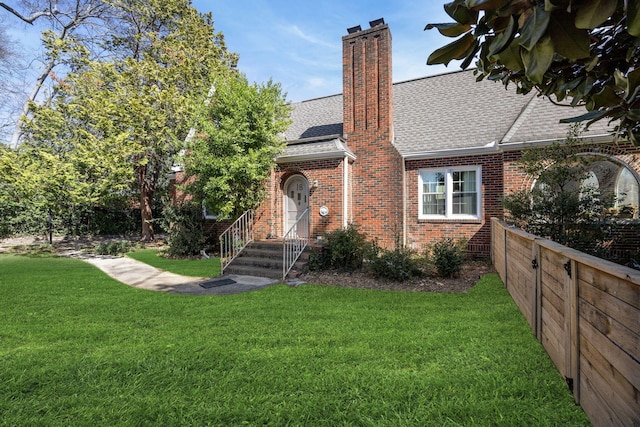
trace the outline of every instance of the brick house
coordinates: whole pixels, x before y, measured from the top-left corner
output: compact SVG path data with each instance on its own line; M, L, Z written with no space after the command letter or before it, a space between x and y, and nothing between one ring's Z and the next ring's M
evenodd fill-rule
M256 213L256 239L281 237L308 206L310 213L308 236L313 240L328 232L352 223L382 246L390 248L400 243L417 249L446 237L468 239L468 250L474 254L486 257L490 249L490 219L503 216L501 198L506 192L532 186L514 164L523 148L564 140L568 127L559 123L560 118L576 115L574 111L553 105L549 100L530 95L523 96L487 80L477 83L472 71L454 72L392 84L392 58L391 35L388 25L378 19L369 29L351 28L343 38L343 93L292 104L292 124L285 134L286 150L277 159L269 184L269 195ZM630 145L614 142L604 124L596 123L584 134L585 152L602 157L603 168L609 170L607 181L599 183L624 196L625 203L637 209L640 190L640 150Z

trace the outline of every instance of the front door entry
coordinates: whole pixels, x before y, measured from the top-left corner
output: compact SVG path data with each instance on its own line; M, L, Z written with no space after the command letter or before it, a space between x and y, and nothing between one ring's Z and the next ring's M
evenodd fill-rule
M309 206L309 188L308 181L302 175L296 175L287 180L285 187L285 219L284 224L285 228L284 233L287 233ZM308 238L308 230L297 229L297 237Z

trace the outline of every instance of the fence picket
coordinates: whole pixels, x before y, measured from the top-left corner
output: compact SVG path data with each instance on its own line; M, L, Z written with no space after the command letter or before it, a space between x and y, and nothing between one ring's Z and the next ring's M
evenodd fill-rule
M613 426L640 425L640 272L635 270L593 257L510 227L495 217L492 221L492 252L494 264L512 297L560 372L573 390L575 402L581 405L595 426Z

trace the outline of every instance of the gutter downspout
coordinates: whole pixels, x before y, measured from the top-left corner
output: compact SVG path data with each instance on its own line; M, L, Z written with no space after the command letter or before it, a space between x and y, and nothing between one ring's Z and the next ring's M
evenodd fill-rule
M348 226L348 212L349 214L348 205L348 191L349 185L348 186L349 172L348 174L349 161L348 160L349 158L346 154L343 161L343 222L343 227L346 229Z
M404 158L401 158L402 164L402 187L403 185L402 194L402 243L403 247L407 246L408 239L407 232L407 206L408 202L407 198L406 173L406 163Z

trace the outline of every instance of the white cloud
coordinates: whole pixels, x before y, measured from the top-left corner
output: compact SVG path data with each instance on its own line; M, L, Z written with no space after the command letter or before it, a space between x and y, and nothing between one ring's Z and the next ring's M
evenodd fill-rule
M313 88L316 87L322 87L326 86L327 82L325 78L319 77L312 77L307 79L307 82L309 86Z
M312 35L308 34L303 31L296 25L290 25L285 27L286 31L305 41L310 43L316 45L331 49L335 49L337 43L331 43L320 39Z

